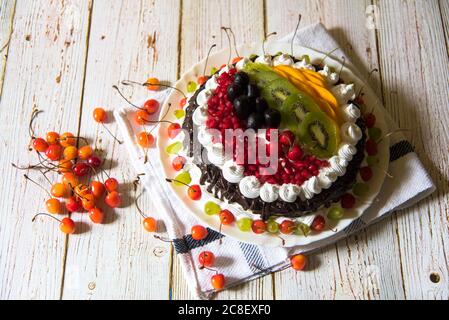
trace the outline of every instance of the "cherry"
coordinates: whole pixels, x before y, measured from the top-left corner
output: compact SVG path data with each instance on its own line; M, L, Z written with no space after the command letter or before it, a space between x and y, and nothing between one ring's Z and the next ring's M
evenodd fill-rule
M61 183L56 183L52 185L50 193L55 197L58 198L64 197L68 196L69 190L65 184Z
M60 159L62 155L63 151L63 149L60 145L54 144L52 144L46 149L45 153L47 157L48 158L53 161L56 161Z
M79 181L77 177L71 172L68 172L63 174L62 181L63 183L72 187L77 186L79 183Z
M368 182L373 176L373 172L371 168L367 166L368 167L364 167L360 168L360 175L363 181Z
M373 128L376 122L376 118L374 114L372 113L367 113L369 114L365 114L363 118L364 118L365 124L367 128Z
M351 194L347 193L343 195L341 199L341 204L342 208L346 209L350 209L353 208L356 202L356 200L354 196Z
M91 146L86 145L78 149L78 157L82 160L86 160L93 155L93 150Z
M49 146L49 144L44 139L40 138L37 138L33 140L32 145L35 150L39 152L46 152L46 151Z
M52 214L60 214L62 210L62 206L60 201L58 199L52 198L50 199L48 199L45 203L47 211Z
M101 123L105 123L107 120L107 112L102 108L95 108L93 112L93 117L96 122Z
M77 158L78 154L78 149L74 146L69 146L65 148L64 147L63 154L63 158L66 160L73 160Z
M288 153L287 156L289 160L293 161L297 161L301 159L303 155L303 151L301 149L298 145L294 145Z
M368 139L365 146L366 151L369 156L373 156L377 155L378 151L378 147L377 144L374 140L370 139Z
M59 142L60 135L58 133L54 132L48 132L46 135L46 142L51 145L54 144L58 144Z
M102 161L99 157L95 156L90 156L87 160L87 164L92 167L95 168L99 168L101 166L102 162Z
M219 213L219 217L221 222L221 224L225 225L229 225L233 223L235 221L235 217L229 210L225 209L226 210L223 210Z
M215 256L212 252L208 251L204 251L200 253L198 257L198 260L200 264L200 268L209 267L207 268L213 267L215 260Z
M95 198L99 198L102 197L105 191L105 187L104 184L98 181L92 181L90 184L90 189Z
M197 79L198 86L199 84L200 86L204 84L208 79L208 77L206 76L199 76Z
M315 231L320 232L324 230L326 222L325 221L324 217L320 216L322 215L317 215L314 219L311 225L311 229Z
M181 131L181 127L179 123L171 123L168 128L168 136L172 139L176 137L179 133Z
M59 222L60 222L59 229L60 227L60 231L66 234L73 234L75 231L75 222L71 219L66 217L61 220L60 220L55 217L45 213L38 213L33 217L32 222L34 222L36 218L37 217L41 215L50 217L54 219Z
M72 189L77 197L81 198L87 194L91 193L91 191L87 185L83 184L79 184Z
M186 160L185 158L181 156L178 156L174 158L172 162L172 166L175 171L179 171L182 170L186 162Z
M149 232L156 232L157 228L157 223L156 219L155 219L151 217L146 217L145 219L144 217L143 223L142 221L145 230Z
M95 207L95 198L93 194L91 193L85 193L81 198L82 207L87 211L88 211Z
M59 141L60 145L63 147L73 146L76 145L76 139L72 133L68 132L67 132L65 133L64 133L60 136Z
M60 173L64 173L71 172L72 170L73 164L71 160L62 159L59 161L58 168L58 172Z
M156 91L159 90L160 86L159 87L160 81L158 79L153 77L154 78L150 78L147 80L145 85L147 86L148 90L152 91Z
M207 237L208 233L207 229L203 226L199 225L196 225L191 228L191 237L195 240L199 241L204 239Z
M109 193L108 194L105 198L105 202L109 207L114 208L119 207L121 203L121 198L118 192L114 191L113 191Z
M76 212L81 210L82 206L80 202L76 197L72 196L73 197L68 198L65 204L67 210L72 213L72 212Z
M159 108L160 105L158 101L153 99L150 99L145 102L143 107L146 111L149 114L153 114L157 112Z
M201 187L198 185L193 185L188 188L188 195L192 201L193 200L196 201L200 199L202 194Z
M291 234L295 229L295 224L293 221L289 220L284 220L280 225L280 232L284 234Z
M135 119L136 124L140 125L144 125L148 122L150 121L150 116L147 112L146 110L140 110L136 112L134 116L134 121Z
M186 104L187 103L187 99L186 98L182 98L179 103L179 107L182 109Z
M297 254L299 255L295 255L290 258L291 266L294 270L298 271L302 271L305 267L307 263L307 258L306 256L302 254Z
M262 220L254 220L252 224L252 231L257 234L261 234L265 232L266 230L267 224Z
M100 224L103 222L104 218L104 214L102 210L96 207L89 209L89 217L93 223Z
M154 142L154 136L150 133L144 131L137 134L137 141L140 146L145 149L147 149L153 146Z
M107 191L109 192L116 191L118 188L119 184L117 180L117 179L111 177L107 179L104 184Z
M85 163L78 163L73 166L73 170L72 168L74 174L79 177L82 177L88 174L90 170L90 166Z
M287 130L282 132L279 138L279 143L283 146L289 147L294 143L295 139L294 135L291 131Z
M225 278L223 274L217 274L211 277L211 281L212 287L216 290L220 290L224 288L225 284Z

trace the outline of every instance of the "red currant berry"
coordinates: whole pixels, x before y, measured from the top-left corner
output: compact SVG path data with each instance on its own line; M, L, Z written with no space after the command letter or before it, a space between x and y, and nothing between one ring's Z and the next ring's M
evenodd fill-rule
M374 114L373 113L369 113L369 114L364 115L364 118L365 124L367 128L373 128L376 122L376 118Z
M360 172L360 175L363 181L367 182L368 181L373 177L373 172L371 168L369 167L362 167L359 172Z
M290 234L294 231L295 227L295 223L293 221L289 220L284 220L280 225L280 232L284 234Z
M316 216L311 225L311 229L315 231L320 232L324 230L326 223L324 217L320 216L322 215L317 215L319 216Z
M346 209L350 209L353 208L356 202L356 200L354 196L352 194L346 193L341 199L341 204L342 208Z
M252 224L252 231L257 234L261 234L265 232L266 230L267 225L266 224L263 220L254 220Z
M374 140L370 139L368 139L365 147L366 151L369 156L373 156L377 155L378 151L378 147L376 142Z
M232 224L235 220L235 216L228 210L225 209L220 212L219 215L220 220L223 225L228 225Z

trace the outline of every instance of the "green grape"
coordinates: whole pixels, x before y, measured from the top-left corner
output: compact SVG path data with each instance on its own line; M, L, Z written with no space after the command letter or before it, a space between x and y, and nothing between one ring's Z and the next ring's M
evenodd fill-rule
M378 157L374 156L367 156L366 159L368 166L373 167L374 167L379 164L380 161Z
M275 234L279 232L279 225L276 221L272 220L269 220L267 223L267 230L270 234L271 233Z
M204 207L204 210L207 215L212 215L219 214L221 211L221 207L217 204L214 202L210 201L206 203Z
M187 172L183 172L179 174L178 174L175 178L173 182L174 185L179 186L186 185L190 184L191 180L191 177L189 173Z
M174 114L177 119L180 119L184 117L185 115L185 111L180 109L176 110L175 109Z
M355 195L361 197L362 197L368 194L369 190L369 186L367 184L361 183L356 183L353 188L352 190Z
M249 232L251 229L252 223L252 219L247 217L244 217L237 221L237 226L241 231L245 232Z
M380 128L374 127L372 129L371 127L368 131L369 136L372 140L377 141L381 138L382 134L382 130Z
M329 210L327 217L332 220L338 220L342 219L345 213L345 210L339 207L334 207Z
M212 67L210 72L212 76L213 75L215 74L219 71L218 70L216 67Z
M176 154L181 150L183 146L181 142L178 141L166 147L166 152L170 154Z
M187 90L189 93L193 93L197 88L197 85L194 81L190 81L187 85Z
M298 222L294 231L294 234L303 236L302 235L306 236L310 234L311 232L311 230L309 226L308 225L301 222Z
M302 57L301 55L301 60L305 60L306 63L309 64L311 63L311 60L309 55L303 55Z

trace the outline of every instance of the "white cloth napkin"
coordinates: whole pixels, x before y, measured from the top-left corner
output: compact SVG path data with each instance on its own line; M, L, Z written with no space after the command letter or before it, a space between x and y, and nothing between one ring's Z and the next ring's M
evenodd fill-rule
M210 230L207 238L200 242L192 240L189 234L192 226L198 223L192 215L186 212L184 205L174 196L162 172L158 159L157 150L151 149L148 154L149 162L143 164L143 151L135 144L135 136L141 129L134 126L128 108L113 112L118 124L130 156L130 160L137 173L146 173L142 178L147 193L151 197L159 218L163 220L170 238L175 239L173 243L181 263L188 285L195 296L202 299L209 299L213 293L209 278L215 273L207 270L199 270L197 259L200 252L206 250L214 252L216 256L216 268L227 277L225 289L285 268L289 266L289 255L310 252L334 242L375 222L396 210L410 206L427 196L435 190L434 184L415 153L411 144L398 134L390 138L390 164L389 171L396 179L386 179L377 201L359 218L341 232L336 233L333 237L298 248L269 248L243 243ZM328 52L339 46L321 24L315 24L299 30L294 41L298 44L323 52ZM162 102L166 98L168 91L163 91L152 97ZM388 125L394 130L396 126L387 114ZM345 54L338 50L333 56L341 57ZM293 35L289 35L282 40L290 42Z

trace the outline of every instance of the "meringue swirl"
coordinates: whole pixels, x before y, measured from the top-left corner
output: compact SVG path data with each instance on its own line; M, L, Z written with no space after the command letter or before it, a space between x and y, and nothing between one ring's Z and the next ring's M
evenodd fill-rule
M320 193L322 190L317 177L312 177L303 184L303 193L306 199L310 199L316 194Z
M214 75L206 82L205 87L205 89L210 90L214 90L218 88L218 84L216 75Z
M355 85L353 84L345 85L347 84L338 84L340 85L334 86L331 90L334 95L337 99L340 105L342 105L346 103L351 100L355 99Z
M313 64L307 63L306 59L304 59L294 64L294 67L298 69L307 69L313 71L315 71L315 67L312 65Z
M220 143L216 143L211 146L207 147L208 158L211 163L217 166L222 166L225 162L226 161L224 149L223 145Z
M265 56L260 56L254 61L257 63L259 63L269 65L271 66L272 64L272 59L270 55L263 55Z
M343 115L345 121L350 122L355 122L361 115L360 109L355 105L351 103L352 104L347 104L342 107Z
M334 173L338 176L343 176L346 172L346 168L349 162L343 159L338 156L335 156L330 159L329 160L330 168L329 166L328 171Z
M343 140L348 142L351 144L355 145L362 138L363 134L360 128L355 123L349 122L345 122L341 128L341 132L342 138Z
M208 117L207 110L206 108L199 106L201 107L196 108L192 116L192 120L194 124L198 126L202 126L205 125Z
M329 84L334 85L339 81L339 75L336 73L331 71L330 67L327 65L325 65L323 69L317 72L324 76Z
M291 203L295 202L301 190L300 190L299 186L298 186L294 184L283 184L279 189L279 196L283 201Z
M207 148L208 147L213 145L213 136L204 125L198 129L198 131L197 138L199 143L205 147Z
M259 197L261 188L259 180L254 176L247 176L242 179L239 184L239 189L243 196L247 198L254 199L258 197Z
M204 89L198 93L196 101L199 106L203 106L207 105L207 102L210 97L212 94L212 90L208 89Z
M250 62L250 60L249 59L245 57L246 58L244 58L237 62L236 67L237 70L239 71L243 69L246 65L246 64Z
M279 197L279 186L272 184L268 183L264 183L260 190L260 198L265 202L270 203L276 201Z
M318 180L320 185L323 189L327 189L331 187L331 186L337 179L338 178L336 174L326 168L325 170L320 171L319 175L317 177Z
M222 169L223 175L223 176L228 182L233 183L238 183L243 179L244 175L244 167L237 164L233 161L226 161Z
M357 149L352 145L348 143L345 142L340 145L338 153L339 157L347 161L351 161L352 160L354 155L357 153Z
M280 55L275 57L273 62L274 66L283 65L289 65L289 66L294 64L294 62L290 55L286 54L282 54Z

